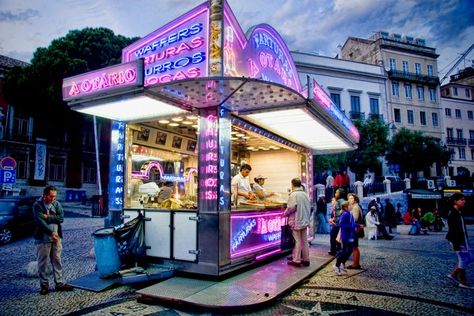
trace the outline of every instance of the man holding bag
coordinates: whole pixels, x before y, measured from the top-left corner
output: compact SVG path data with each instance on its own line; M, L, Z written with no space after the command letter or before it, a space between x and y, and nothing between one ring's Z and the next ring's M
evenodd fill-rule
M293 249L292 260L288 260L288 265L296 266L297 267L310 265L309 258L309 245L307 239L307 229L310 224L311 213L310 200L308 195L304 190L300 178L295 178L291 180L291 191L287 204L287 208L283 215L288 217L288 224L291 228L293 236L295 240L295 246Z

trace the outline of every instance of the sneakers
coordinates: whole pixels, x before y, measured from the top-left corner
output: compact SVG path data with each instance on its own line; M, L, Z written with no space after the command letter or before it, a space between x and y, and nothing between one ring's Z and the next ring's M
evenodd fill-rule
M301 263L302 265L306 267L310 266L310 261L306 261L302 260Z
M341 269L335 265L332 266L332 267L334 270L337 276L338 274L338 276L342 275Z
M474 287L471 286L467 284L460 283L459 282L458 287L468 289L474 289Z
M67 283L63 283L56 286L56 291L73 291L74 288L68 284Z
M335 256L336 254L336 252L329 251L328 254L332 256Z
M456 283L458 283L458 281L455 277L450 274L447 275L448 278Z
M47 286L41 286L40 290L39 294L40 292L40 295L45 295L49 293L49 287Z
M344 263L341 263L340 269L342 271L340 272L347 273L347 271L346 267Z

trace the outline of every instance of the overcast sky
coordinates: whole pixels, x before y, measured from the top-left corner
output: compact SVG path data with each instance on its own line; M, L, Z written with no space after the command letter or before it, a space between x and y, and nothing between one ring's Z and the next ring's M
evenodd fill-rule
M333 57L337 54L338 45L344 43L348 36L367 38L377 31L383 31L402 34L425 39L428 46L436 48L439 55L438 66L441 77L448 71L456 59L474 43L474 0L273 0L227 0L244 31L253 25L261 23L269 23L282 35L290 49L308 52L315 52L321 55ZM54 0L0 0L0 54L29 62L35 50L39 47L47 47L53 39L65 36L70 30L88 27L106 27L118 34L130 37L146 35L200 4L205 0ZM471 66L474 55L474 50L459 67Z

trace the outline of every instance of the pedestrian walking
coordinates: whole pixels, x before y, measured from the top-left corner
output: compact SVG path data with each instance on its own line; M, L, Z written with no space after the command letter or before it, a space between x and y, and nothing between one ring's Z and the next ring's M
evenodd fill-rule
M327 204L325 199L325 195L320 195L317 202L316 214L317 222L318 223L316 233L321 234L327 234L328 232L327 208Z
M288 225L290 225L295 242L292 255L292 260L288 260L288 265L300 267L301 265L306 266L310 266L309 255L309 246L307 238L307 228L309 227L311 218L311 209L309 196L304 190L300 178L295 178L291 180L291 191L287 204L287 208L283 215L288 217Z
M339 234L340 238L340 242L342 245L342 250L337 256L336 264L332 266L337 276L347 272L345 265L346 262L352 253L353 252L355 233L355 228L360 225L356 224L354 218L349 210L349 201L345 201L341 204L342 212L340 219L340 230Z
M330 233L330 250L328 254L333 256L336 255L336 251L340 250L340 244L336 240L337 235L339 231L339 222L341 214L342 214L341 205L345 200L345 191L339 187L336 191L334 198L333 208L329 222L331 226Z
M33 205L33 213L35 224L35 230L34 237L37 250L38 272L40 280L40 294L45 295L49 293L48 264L50 262L52 266L56 291L70 291L74 289L64 281L62 270L62 262L61 258L62 250L62 233L61 224L64 219L64 213L61 204L56 200L57 194L57 189L53 186L46 186L43 191L43 195Z
M468 285L466 275L466 269L469 264L474 261L474 256L469 244L466 226L462 214L465 204L465 196L460 193L456 193L451 196L451 199L453 204L448 215L448 232L445 238L451 243L452 249L456 252L458 259L458 265L447 277L458 283L458 287L465 288L474 289L474 287Z
M353 263L346 268L348 269L361 269L360 261L359 238L364 238L364 229L363 231L365 221L364 220L361 208L359 204L360 201L358 196L353 193L348 193L349 210L354 218L355 222L360 225L356 229L356 233L354 237L354 245L352 255Z

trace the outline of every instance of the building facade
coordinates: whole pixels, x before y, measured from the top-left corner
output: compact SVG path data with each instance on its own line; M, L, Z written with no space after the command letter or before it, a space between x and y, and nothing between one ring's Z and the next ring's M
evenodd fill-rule
M439 81L438 74L436 49L427 46L425 40L397 34L389 34L385 32L378 32L368 39L349 37L341 49L340 58L350 60L363 62L382 66L386 72L388 78L386 82L387 102L389 114L388 122L393 123L398 127L404 127L410 130L423 132L427 136L432 136L442 140L443 132L440 119L442 112L439 94Z
M382 66L365 63L322 56L310 53L300 52L292 52L292 54L301 82L306 82L313 79L325 90L332 100L347 117L352 120L357 120L377 119L389 123L389 113L387 105L387 95L386 86L387 76ZM385 163L382 172L384 174L390 174L388 167ZM356 180L364 180L362 179L355 179L353 174L351 174L351 184Z
M474 172L474 98L473 94L474 90L474 69L469 67L450 77L450 82L441 87L441 102L443 110L444 131L445 135L444 142L453 152L448 168L449 177L463 177L472 175Z
M55 185L58 189L58 199L72 201L82 201L98 194L98 170L96 160L95 145L94 122L91 116L77 115L77 119L69 124L74 124L73 135L69 133L62 134L58 132L56 137L48 139L40 136L45 134L41 130L45 124L38 118L24 113L13 105L8 103L3 96L3 80L10 69L16 66L27 68L28 64L5 56L0 56L0 160L6 157L12 157L16 162L14 183L0 183L0 196L23 195L39 196L46 184ZM98 138L100 167L102 184L108 182L108 167L110 144L108 137L110 130L110 123L106 120L98 120L96 125Z

